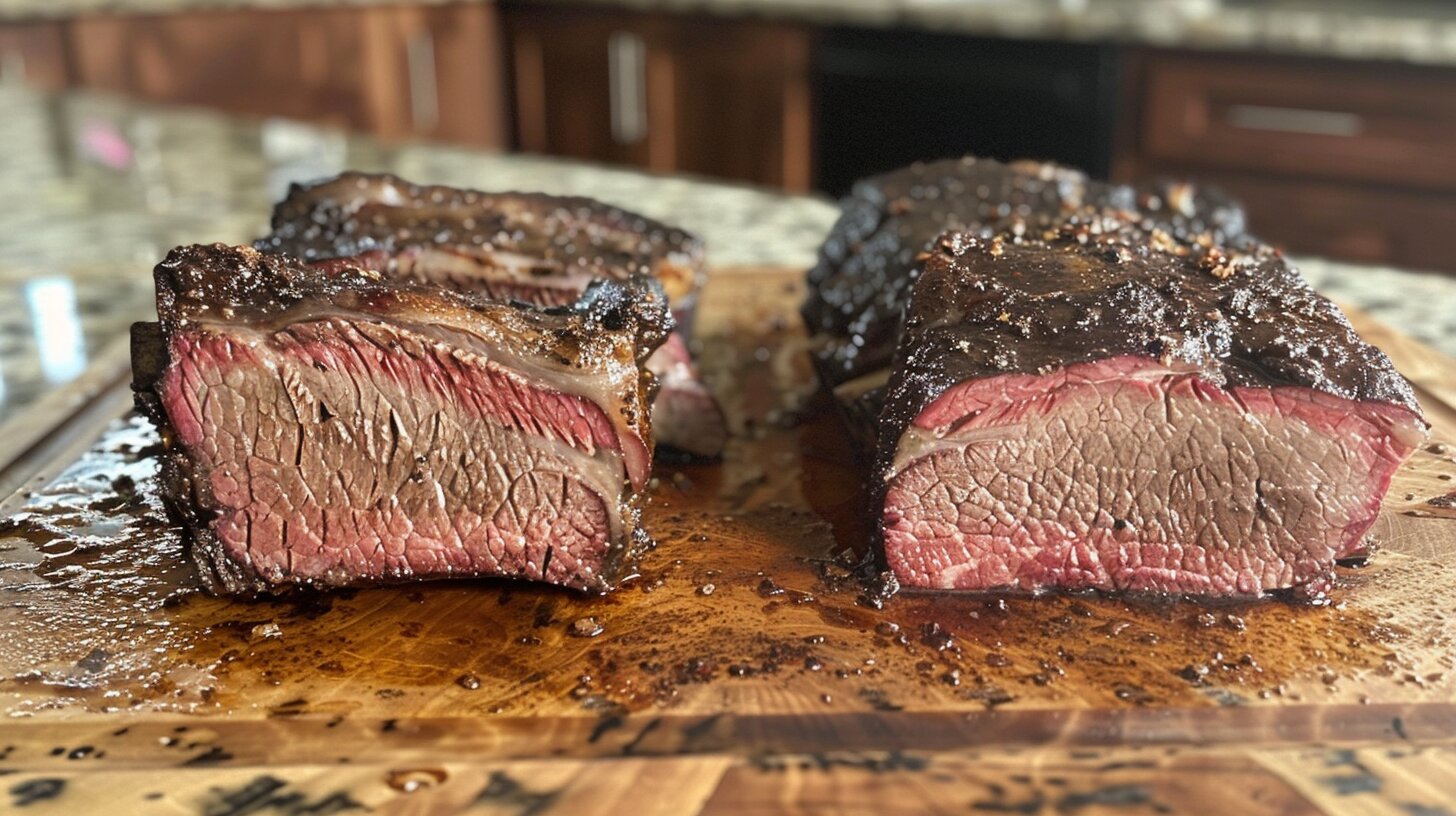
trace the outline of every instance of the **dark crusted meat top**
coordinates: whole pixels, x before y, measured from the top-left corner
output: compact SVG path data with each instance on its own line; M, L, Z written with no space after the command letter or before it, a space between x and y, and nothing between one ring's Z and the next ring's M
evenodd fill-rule
M1142 190L1090 180L1082 172L1050 164L1031 162L1004 163L969 157L915 165L859 182L842 205L842 213L821 250L819 261L809 275L809 293L802 311L811 332L820 336L819 367L831 387L888 366L899 331L899 319L916 273L916 256L948 229L986 236L1001 230L1035 234L1073 210L1091 206L1157 225L1177 238L1211 232L1220 241L1243 233L1243 213L1237 205L1221 195L1184 184L1163 183Z
M625 281L598 280L570 308L542 309L490 300L428 286L418 286L381 280L378 272L346 263L311 265L287 255L262 253L252 248L214 244L174 248L155 270L158 315L167 334L186 323L223 323L263 326L346 311L438 326L470 333L487 341L499 341L522 353L543 355L565 369L590 370L596 367L640 363L663 342L674 325L660 283L639 274ZM625 349L631 353L626 360L619 359Z
M307 260L352 256L374 250L390 251L424 245L473 247L535 259L563 267L588 266L597 277L619 278L646 273L661 278L674 301L691 295L701 284L704 271L702 242L690 233L588 198L514 192L489 193L438 186L416 185L393 175L347 172L330 179L291 187L288 196L274 208L271 234L255 243L260 250L292 254Z
M880 423L881 462L914 417L951 386L961 381L1008 373L1045 373L1069 364L1124 355L1145 356L1196 368L1202 377L1221 386L1302 386L1351 400L1390 402L1421 414L1410 387L1382 352L1361 340L1336 305L1314 291L1277 250L1245 239L1236 250L1220 247L1211 236L1185 243L1163 233L1087 208L1036 237L947 232L922 257L921 272L909 304Z

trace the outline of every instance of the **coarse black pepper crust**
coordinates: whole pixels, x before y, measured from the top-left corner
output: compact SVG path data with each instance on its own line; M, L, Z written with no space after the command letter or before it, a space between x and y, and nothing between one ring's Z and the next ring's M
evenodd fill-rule
M414 184L392 174L347 172L320 181L291 185L288 194L274 209L271 223L274 233L259 242L261 249L285 251L308 260L392 248L396 242L483 245L544 259L596 257L624 268L643 260L679 256L690 263L701 263L703 243L692 234L638 214L585 197L516 192L491 193L443 186ZM356 219L361 207L373 203L409 209L415 214L407 221L378 222Z
M1062 216L1061 222L1034 236L946 231L920 259L918 279L908 305L879 424L878 475L886 474L899 438L922 410L956 383L1004 374L1044 374L1076 363L1128 355L1195 366L1201 378L1222 387L1303 387L1350 400L1396 404L1421 416L1412 389L1384 353L1360 339L1337 305L1315 292L1279 251L1246 238L1221 247L1212 233L1181 238L1091 207Z
M887 368L900 333L900 318L917 272L917 256L944 232L951 229L987 236L1002 231L1032 235L1085 206L1123 215L1125 219L1160 229L1181 240L1208 233L1221 244L1244 233L1244 214L1239 205L1217 192L1182 183L1161 183L1140 188L1095 181L1075 169L1031 161L1007 163L970 157L914 165L860 181L842 203L842 212L821 249L818 262L808 275L809 292L801 311L811 334L816 338L815 363L823 381L830 389Z
M641 274L625 282L599 281L570 308L542 309L493 301L431 287L381 281L376 272L347 264L312 266L288 255L263 253L251 248L216 244L174 248L154 271L159 322L137 322L131 328L132 386L137 409L152 421L161 436L159 483L168 514L186 531L190 556L209 592L258 595L300 587L272 585L249 566L227 558L211 525L219 510L207 477L183 448L163 404L160 389L163 375L172 363L169 338L175 332L196 323L267 326L275 321L288 322L291 311L314 303L349 312L385 315L396 309L408 309L413 316L474 314L482 326L523 339L522 352L551 356L564 366L581 367L612 353L607 333L625 333L633 338L636 365L641 366L673 329L673 320L660 284ZM605 565L604 578L630 571L653 543L640 525L642 495L634 493L618 508L631 534ZM627 424L650 442L650 400L655 385L651 374L643 370L633 394L622 394Z
M401 280L418 280L503 298L520 297L542 306L567 302L587 280L624 280L643 275L658 279L669 299L678 335L648 366L661 380L663 392L657 401L659 444L688 458L714 459L721 455L728 436L723 412L692 363L689 351L699 295L707 277L703 243L693 234L630 211L585 197L516 192L490 192L411 183L392 174L349 172L306 184L295 184L273 211L270 234L254 242L258 250L290 254L315 263L357 257ZM434 249L481 271L497 265L504 276L492 285L490 273L479 277L440 270L440 275L397 267L390 256L408 256Z
M542 274L551 274L550 265L589 267L595 277L619 279L646 273L662 280L681 330L687 331L706 272L703 242L692 233L590 198L521 192L487 192L443 186L414 184L393 174L349 172L315 182L291 185L287 196L274 207L270 234L254 243L264 252L281 252L309 260L356 256L374 250L394 251L412 246L474 246L536 260Z

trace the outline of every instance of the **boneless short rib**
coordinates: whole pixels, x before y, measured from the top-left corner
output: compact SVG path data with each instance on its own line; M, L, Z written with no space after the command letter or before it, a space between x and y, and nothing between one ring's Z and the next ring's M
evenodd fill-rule
M1242 233L1244 217L1240 206L1216 192L1180 183L1155 185L1144 189L1095 181L1076 169L1029 161L1005 163L970 156L915 165L858 182L842 204L842 211L820 251L819 260L809 274L809 291L801 312L818 342L814 361L823 381L842 395L856 396L883 386L900 331L900 320L918 269L917 256L944 231L955 229L987 236L1001 230L1032 236L1078 208L1093 207L1126 213L1179 237L1206 233L1218 237Z
M903 586L948 589L1079 589L1250 596L1287 588L1309 596L1328 587L1336 560L1361 548L1394 472L1427 430L1409 386L1380 351L1362 342L1336 307L1311 289L1279 253L1234 230L1202 229L1149 216L1137 201L1108 203L1080 197L1025 228L1003 224L947 232L917 251L903 310L887 329L896 345L878 419L873 485L885 560Z
M294 186L273 213L271 234L255 243L260 250L291 254L317 263L345 262L374 269L390 279L423 283L543 306L569 305L595 280L623 280L643 274L657 278L666 291L679 327L648 362L660 385L653 407L658 444L707 459L720 455L726 440L726 423L719 407L700 377L686 348L704 275L702 243L687 232L590 199L530 193L489 193L438 186L416 185L391 175L349 172L320 182Z
M595 282L567 307L544 309L382 279L376 271L342 262L321 266L240 246L178 247L156 269L159 324L138 324L133 333L134 386L139 404L163 431L162 482L168 506L190 531L193 557L210 588L228 592L267 592L298 586L335 586L471 575L523 577L588 591L605 590L630 573L648 542L639 525L639 492L648 478L653 448L644 362L673 327L662 288L649 278Z

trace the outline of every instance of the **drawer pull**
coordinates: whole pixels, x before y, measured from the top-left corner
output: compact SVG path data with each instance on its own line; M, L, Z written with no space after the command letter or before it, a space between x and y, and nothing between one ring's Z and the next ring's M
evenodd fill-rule
M1352 137L1358 135L1362 129L1362 118L1354 113L1285 107L1240 104L1229 106L1226 119L1233 126L1246 129L1308 134Z
M642 38L633 33L620 31L612 34L608 42L609 95L612 135L617 143L623 145L635 144L647 136L647 120L645 87L646 51Z

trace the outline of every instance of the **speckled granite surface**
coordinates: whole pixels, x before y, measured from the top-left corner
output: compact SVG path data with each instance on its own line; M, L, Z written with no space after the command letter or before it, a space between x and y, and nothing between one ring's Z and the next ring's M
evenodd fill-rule
M675 177L657 177L560 161L496 155L436 146L381 147L370 140L288 122L244 123L211 113L162 111L132 103L86 97L51 97L0 86L0 213L0 420L79 374L98 349L124 336L129 323L152 316L151 266L171 247L180 243L247 240L263 231L270 206L291 181L322 176L346 168L389 170L415 180L491 189L531 189L592 196L680 224L705 236L713 265L765 264L808 265L837 211L828 201ZM1363 306L1384 320L1456 355L1456 278L1310 261L1302 264L1316 284L1335 297Z
M1456 65L1456 5L1440 0L513 0L517 2L589 5L755 17L877 27L899 26L1001 37L1125 42L1206 49L1241 50ZM0 19L50 18L94 13L160 13L184 9L239 8L293 8L409 2L445 2L449 0L0 0Z
M1456 5L1435 0L529 0L541 4L585 4L806 20L815 23L883 27L898 26L995 37L1084 41L1106 41L1217 50L1250 50L1359 59L1376 59L1456 65Z

